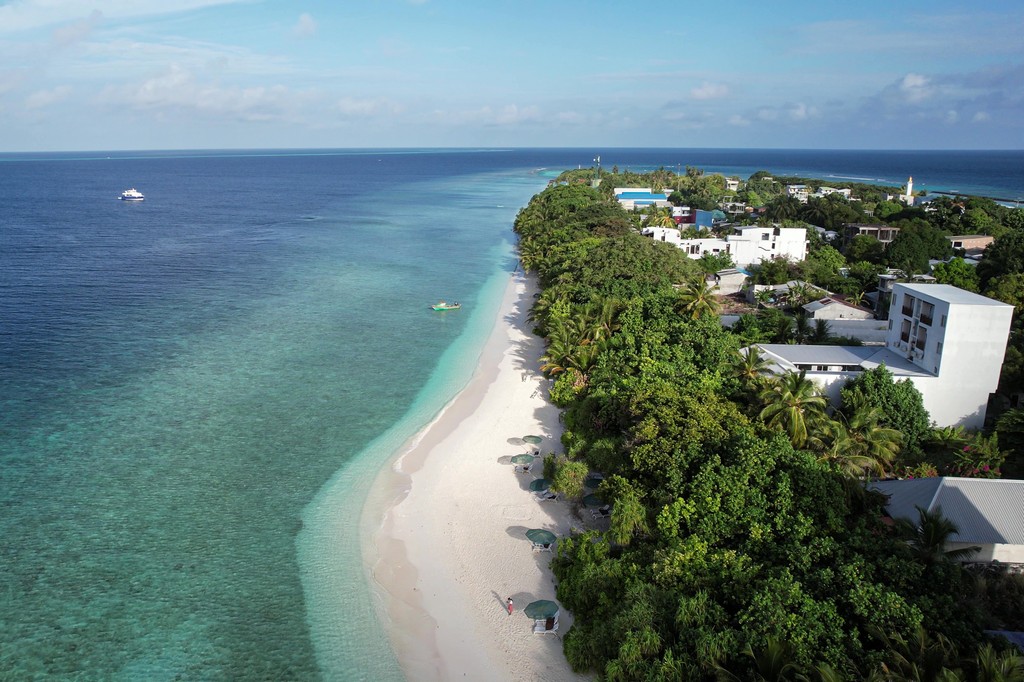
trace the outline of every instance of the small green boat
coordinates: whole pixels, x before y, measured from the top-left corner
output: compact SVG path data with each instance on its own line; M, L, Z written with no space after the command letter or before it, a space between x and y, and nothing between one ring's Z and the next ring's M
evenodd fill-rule
M457 309L461 308L460 302L448 303L444 301L440 301L440 302L432 306L432 309L436 311L449 310Z

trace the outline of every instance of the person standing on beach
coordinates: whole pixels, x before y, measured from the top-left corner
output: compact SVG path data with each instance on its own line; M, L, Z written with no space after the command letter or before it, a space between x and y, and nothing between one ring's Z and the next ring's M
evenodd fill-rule
M513 612L513 607L514 605L512 597L508 597L507 600L507 607L508 615L511 616Z

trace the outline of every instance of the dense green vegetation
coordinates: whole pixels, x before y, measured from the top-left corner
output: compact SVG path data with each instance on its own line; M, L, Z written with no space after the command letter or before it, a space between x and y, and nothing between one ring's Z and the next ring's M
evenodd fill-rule
M668 171L655 176L612 176L597 190L586 184L556 184L534 198L516 220L523 266L536 273L543 288L532 311L537 331L549 341L542 369L553 379L552 400L563 409L565 457L547 464L556 483L568 496L579 497L584 468L605 474L597 495L614 506L607 532L592 531L561 541L554 565L560 601L574 613L575 625L564 637L565 653L575 670L592 670L609 680L797 679L972 680L1022 679L1021 660L985 644L985 627L1024 627L1022 601L1024 584L999 575L980 581L941 553L942 540L953 531L936 518L927 537L884 522L882 497L865 491L861 478L872 471L891 471L904 454L923 467L934 434L911 404L883 414L885 400L903 401L905 388L879 372L851 388L841 411L832 416L804 376L768 377L756 352L740 353L742 335L723 330L699 265L676 248L638 236L631 217L608 199L605 184L673 187L696 194L717 186L688 168L685 184ZM811 267L836 278L844 256L832 247L817 245ZM771 334L773 322L750 315L744 335ZM1005 427L1021 439L1024 418ZM953 430L946 445L968 436Z

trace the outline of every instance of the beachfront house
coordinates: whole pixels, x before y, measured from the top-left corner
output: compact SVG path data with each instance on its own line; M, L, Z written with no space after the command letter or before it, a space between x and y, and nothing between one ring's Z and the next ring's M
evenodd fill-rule
M807 314L808 319L819 320L861 320L872 319L875 314L871 311L857 306L853 306L827 296L801 306Z
M918 508L931 513L939 512L956 525L958 532L951 537L945 547L946 551L975 547L979 550L961 561L974 564L999 563L1015 573L1024 570L1024 480L945 477L932 477L915 479L871 482L867 487L888 497L886 508L887 514L894 519L905 519L917 524L919 520Z
M971 428L983 427L989 398L997 387L1008 338L1013 306L948 285L935 284L894 283L892 291L885 347L862 347L765 344L758 345L778 371L806 371L808 377L821 387L830 400L838 404L840 388L861 372L884 364L897 380L909 379L921 393L925 407L939 426L960 425Z
M614 194L616 199L623 208L628 211L646 208L652 206L663 208L672 207L667 198L669 193L663 192L654 192L649 188L614 188Z
M735 234L722 238L682 238L680 231L672 228L652 227L643 227L641 234L666 243L670 243L686 252L689 257L697 259L706 254L729 254L736 265L747 266L780 257L796 262L804 260L808 246L805 228L791 228L751 226L737 228Z
M816 198L823 198L833 194L839 194L849 201L852 197L852 190L845 188L836 188L824 186L821 186L812 196Z
M749 226L736 228L736 233L727 237L730 254L737 265L746 265L755 264L781 257L793 262L799 262L805 259L808 247L806 228L795 228Z
M965 251L967 256L980 256L988 247L994 241L994 237L989 235L957 235L948 237L954 249L961 249Z
M901 228L885 225L851 224L848 227L851 237L860 236L870 236L875 238L880 242L884 244L890 244L899 232Z
M809 198L809 190L807 186L803 184L791 184L786 186L786 195L789 197L794 198L803 203L807 203Z

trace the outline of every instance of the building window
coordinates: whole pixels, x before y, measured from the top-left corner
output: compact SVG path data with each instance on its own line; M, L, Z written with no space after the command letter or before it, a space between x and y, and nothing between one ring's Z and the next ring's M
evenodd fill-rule
M946 319L947 319L946 315L942 315L941 318L940 323L940 327L945 328L946 324Z
M905 295L903 300L902 309L902 314L908 316L912 316L914 307L914 298L911 296Z
M941 356L943 347L943 343L941 341L937 342L936 350L936 354L940 356Z
M926 325L931 326L933 322L934 305L926 302L922 302L920 318L921 323Z
M888 322L888 329L891 330L892 330L893 326L893 321L891 318Z
M901 332L900 340L904 342L908 342L910 338L911 326L911 322L908 320L903 320Z

